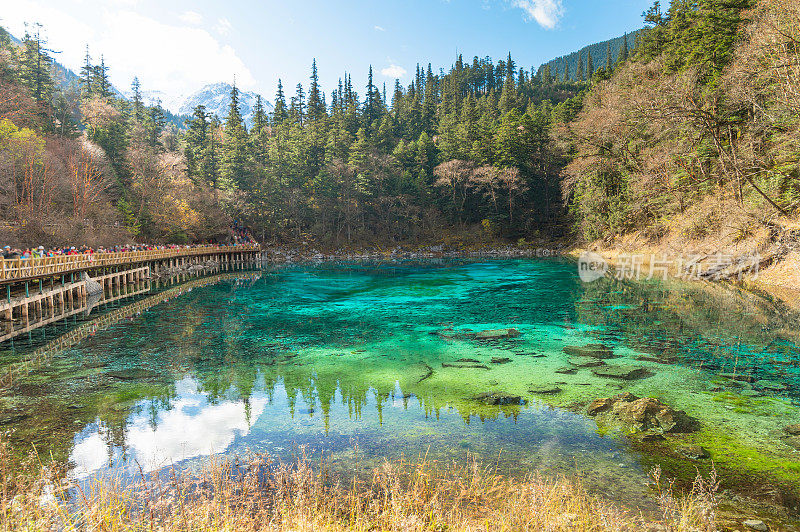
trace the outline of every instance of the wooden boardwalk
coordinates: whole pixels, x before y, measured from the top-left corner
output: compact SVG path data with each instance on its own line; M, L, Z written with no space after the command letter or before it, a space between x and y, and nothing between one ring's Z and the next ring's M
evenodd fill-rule
M83 254L21 259L0 259L0 285L64 275L110 267L120 267L125 268L144 263L156 263L175 259L219 256L234 260L244 260L245 255L251 256L260 250L259 245L242 245L238 246L200 246L188 248L108 253Z

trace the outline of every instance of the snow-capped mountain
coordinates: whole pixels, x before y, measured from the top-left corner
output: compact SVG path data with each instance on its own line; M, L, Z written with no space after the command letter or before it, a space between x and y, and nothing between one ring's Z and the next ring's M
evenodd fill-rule
M230 104L231 85L227 83L214 83L206 86L185 98L176 109L172 110L178 114L190 116L198 105L204 105L207 113L216 115L223 121L227 115ZM239 91L239 106L241 114L248 128L252 126L257 94L252 92ZM262 104L266 113L272 112L273 108L271 103L262 98Z
M142 90L141 95L143 102L146 106L152 106L159 105L164 109L174 114L179 115L178 111L185 98L182 96L171 96L159 90ZM133 99L133 92L129 90L123 93L123 95L127 100L132 101Z

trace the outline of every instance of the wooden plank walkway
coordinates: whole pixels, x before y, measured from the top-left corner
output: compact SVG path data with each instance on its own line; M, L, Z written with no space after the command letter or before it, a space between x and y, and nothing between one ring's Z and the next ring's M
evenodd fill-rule
M261 248L257 245L240 245L238 246L199 246L190 248L125 252L84 254L49 257L6 259L0 259L0 284L37 279L38 278L62 275L100 268L116 266L125 266L176 258L245 253L249 254L257 252Z

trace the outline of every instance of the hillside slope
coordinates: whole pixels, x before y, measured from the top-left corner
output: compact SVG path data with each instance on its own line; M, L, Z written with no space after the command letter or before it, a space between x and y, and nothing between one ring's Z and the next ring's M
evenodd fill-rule
M599 240L605 247L645 248L677 254L698 253L702 255L759 253L765 257L765 266L793 253L800 201L800 61L797 44L800 40L800 6L778 0L760 0L751 8L751 2L701 3L695 6L676 1L666 13L650 11L651 27L640 36L639 45L632 59L616 69L611 79L597 82L584 99L584 108L575 121L562 127L557 138L574 156L563 174L563 192L571 207L577 233L587 241Z

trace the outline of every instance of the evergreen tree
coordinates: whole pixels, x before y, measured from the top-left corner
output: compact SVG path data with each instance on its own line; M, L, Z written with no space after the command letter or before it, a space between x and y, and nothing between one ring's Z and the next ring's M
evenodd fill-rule
M315 58L312 63L312 73L310 79L311 82L308 95L308 116L310 120L315 121L322 117L326 112L325 106L322 101L322 97L318 81L318 73Z
M185 136L185 146L184 153L187 163L187 169L189 177L195 178L205 178L209 184L213 184L211 177L205 174L204 169L204 165L206 157L206 152L209 142L209 129L210 127L205 106L199 105L193 110L193 118L187 120L187 130Z
M247 166L247 135L242 118L239 103L239 92L234 81L230 96L229 110L225 121L224 136L224 144L222 162L221 175L225 181L225 186L242 188L247 186L248 182Z
M611 48L610 41L608 44L607 42L606 57L606 73L610 74L612 72L613 68Z
M239 92L234 79L230 94L230 99L228 113L226 118L225 129L244 128L243 120L241 114L239 100Z
M279 78L274 108L273 111L273 122L277 125L282 124L288 117L288 113L286 105L285 96L283 89L281 80Z
M302 124L304 121L306 114L306 109L305 94L301 83L298 83L296 87L296 92L295 96L291 98L289 112L289 116L295 123Z
M619 52L617 63L624 63L628 58L629 53L628 48L628 40L627 33L625 33Z
M133 95L133 116L136 123L141 123L143 119L144 115L144 107L142 99L140 87L140 83L138 77L134 77L131 88Z
M150 107L147 115L147 119L145 125L148 144L152 147L158 147L161 145L160 140L161 133L163 132L166 120L163 109L161 108L160 101L157 105Z
M578 82L583 82L585 81L583 61L582 52L578 52L577 67L576 77Z
M93 84L96 91L97 95L103 98L109 98L112 94L111 89L111 85L108 78L108 68L105 64L103 55L101 55L101 60L100 64L93 67Z
M54 84L51 73L53 61L48 54L45 41L41 34L41 25L35 23L33 35L26 30L22 43L20 77L22 82L28 89L31 96L37 103L49 105L51 103L54 89Z
M94 67L91 62L88 43L86 46L84 63L80 71L80 75L81 95L84 97L90 97L93 93L93 84L92 84L94 73Z
M594 73L594 65L593 58L590 50L587 53L587 64L586 73L587 79L591 79Z
M380 93L374 84L373 77L373 69L370 65L368 77L367 92L365 99L363 116L365 128L365 133L368 137L372 135L375 121L380 118L381 112L381 100Z
M265 126L267 122L267 118L262 99L261 95L257 95L253 115L253 122L254 130L258 132L262 131Z

